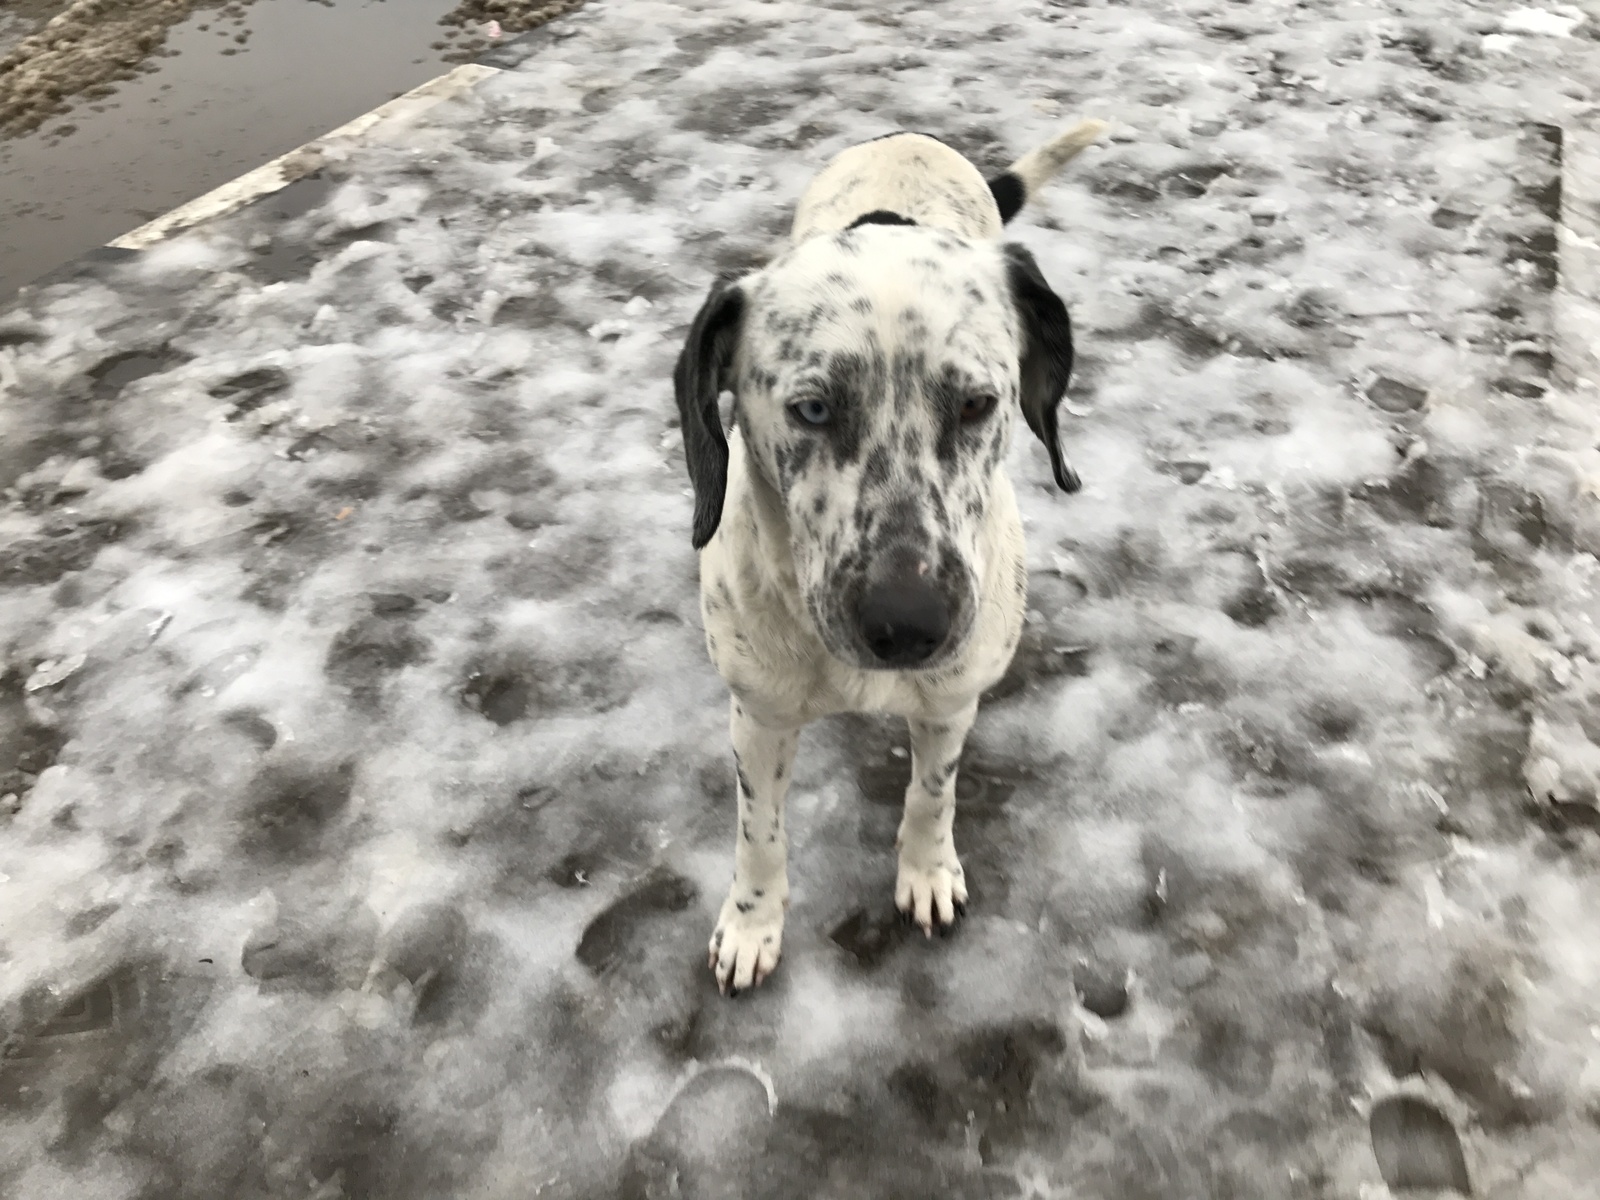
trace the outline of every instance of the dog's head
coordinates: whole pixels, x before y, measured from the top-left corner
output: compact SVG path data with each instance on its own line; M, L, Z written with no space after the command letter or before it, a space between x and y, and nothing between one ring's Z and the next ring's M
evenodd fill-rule
M695 320L674 373L688 467L695 491L694 546L704 547L721 523L729 451L717 405L720 392L731 391L757 495L785 512L795 571L807 609L831 654L863 668L932 668L961 646L973 625L984 567L980 537L993 482L1006 454L1017 408L1047 449L1056 481L1068 493L1080 485L1059 444L1057 413L1073 363L1068 312L1025 248L965 240L924 227L873 225L808 239L757 273L717 282Z

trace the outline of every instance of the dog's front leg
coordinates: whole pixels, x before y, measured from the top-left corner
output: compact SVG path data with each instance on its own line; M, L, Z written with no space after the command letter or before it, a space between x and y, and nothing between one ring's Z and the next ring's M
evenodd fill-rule
M709 947L709 963L723 992L732 995L762 982L778 964L789 893L787 875L787 840L784 822L784 805L798 739L797 729L774 729L757 723L736 699L732 704L730 728L736 763L738 814L734 882L721 910Z
M976 716L977 701L952 717L936 720L911 719L912 778L906 794L904 812L897 839L899 857L895 896L897 908L930 936L936 927L944 933L964 911L968 893L953 839L956 775L964 742Z

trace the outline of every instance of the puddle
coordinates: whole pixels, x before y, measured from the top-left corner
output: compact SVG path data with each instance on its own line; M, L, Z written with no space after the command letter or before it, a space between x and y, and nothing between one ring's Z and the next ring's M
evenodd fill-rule
M231 15L201 8L171 31L153 72L119 84L113 94L98 100L80 98L67 113L26 136L0 141L0 305L20 286L58 266L450 69L440 17L452 10L452 0L263 0ZM14 17L0 32L14 43Z

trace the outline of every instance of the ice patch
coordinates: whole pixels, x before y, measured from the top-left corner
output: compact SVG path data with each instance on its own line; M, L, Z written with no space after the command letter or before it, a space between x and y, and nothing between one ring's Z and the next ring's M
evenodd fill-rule
M1501 27L1508 34L1525 34L1558 37L1569 37L1575 29L1586 21L1587 15L1580 9L1571 5L1556 5L1551 10L1529 7L1513 8L1502 17Z

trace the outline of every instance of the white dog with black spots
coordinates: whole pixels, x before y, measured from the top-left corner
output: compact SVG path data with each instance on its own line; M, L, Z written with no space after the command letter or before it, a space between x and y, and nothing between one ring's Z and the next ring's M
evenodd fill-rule
M1067 493L1080 486L1060 444L1057 414L1073 365L1069 314L1026 249L999 241L1004 224L1105 126L1087 120L987 180L966 158L931 136L897 133L849 148L820 171L799 202L790 243L759 271L718 281L694 321L674 374L687 462L695 493L693 544L699 550L703 617L710 658L730 688L738 812L733 884L716 922L708 956L720 988L731 995L761 982L778 965L789 894L784 806L800 729L820 717L846 711L898 714L910 725L912 772L899 831L895 905L928 934L948 929L964 910L969 889L953 840L955 774L982 693L1002 678L1018 645L1027 601L1022 523L1004 462L1017 410L1048 451L1055 481ZM733 429L725 432L718 399L733 393Z

